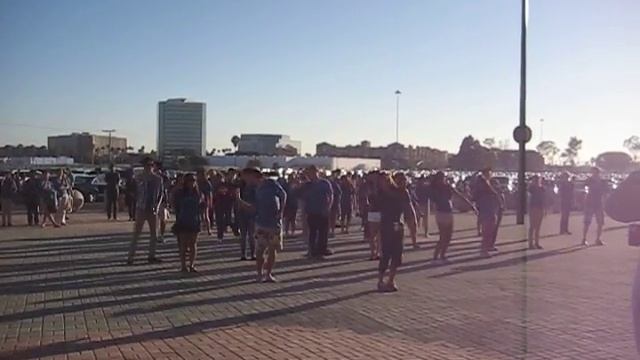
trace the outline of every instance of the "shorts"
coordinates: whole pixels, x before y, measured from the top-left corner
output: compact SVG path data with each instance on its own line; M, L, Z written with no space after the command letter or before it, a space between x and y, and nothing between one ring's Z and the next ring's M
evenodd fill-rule
M381 262L386 264L389 260L394 263L400 265L402 261L404 243L404 225L401 222L381 225L380 240L381 238Z
M369 212L367 215L367 221L370 223L379 223L381 220L381 213L379 212Z
M593 216L594 218L594 215L596 219L596 223L601 226L604 225L604 211L602 207L595 208L585 207L584 212L584 224L589 225L591 224Z
M283 239L281 229L275 229L256 226L254 238L255 238L256 248L256 253L262 255L267 250L272 248L278 251L283 251Z

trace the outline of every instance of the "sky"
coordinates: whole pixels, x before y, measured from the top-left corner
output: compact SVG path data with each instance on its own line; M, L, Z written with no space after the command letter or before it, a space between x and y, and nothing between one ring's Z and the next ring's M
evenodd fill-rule
M516 0L229 0L134 0L0 0L0 144L46 144L47 135L114 128L135 147L156 148L157 101L178 96L207 103L207 149L231 147L230 137L243 133L283 133L303 142L303 152L315 153L315 144L325 141L342 146L369 139L375 146L395 142L396 90L400 89L400 143L422 145L456 152L463 137L509 139L518 120L519 84L520 2ZM534 134L530 148L542 139L555 141L562 148L573 135L583 140L582 160L608 150L623 150L623 140L633 134L640 135L640 0L530 0L527 117Z

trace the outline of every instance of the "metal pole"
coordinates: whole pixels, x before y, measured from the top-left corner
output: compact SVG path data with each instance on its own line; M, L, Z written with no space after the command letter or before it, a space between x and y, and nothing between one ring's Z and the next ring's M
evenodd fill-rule
M523 129L526 125L526 81L527 33L527 24L528 0L522 0L521 25L521 60L520 83L520 99L519 124ZM517 212L517 224L521 225L525 223L525 217L527 206L526 165L526 141L519 141L519 160L518 183L519 202Z
M108 133L108 147L109 161L111 164L112 160L112 133L116 132L116 130L114 129L110 129L108 130L102 130L102 132L107 133Z
M541 118L540 121L540 143L544 141L544 118Z
M400 96L401 92L398 90L397 89L395 93L396 95L396 143L399 143L399 106Z

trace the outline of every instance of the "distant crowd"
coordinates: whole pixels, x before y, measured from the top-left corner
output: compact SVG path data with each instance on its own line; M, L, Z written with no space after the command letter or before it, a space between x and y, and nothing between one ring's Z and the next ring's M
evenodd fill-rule
M498 233L506 205L506 196L514 194L494 178L490 168L456 181L439 172L414 178L403 172L372 171L362 174L337 170L329 174L312 166L285 176L277 172L265 172L252 168L225 171L199 170L194 173L179 173L172 179L153 159L148 158L143 161L143 171L135 176L131 171L122 175L111 166L105 176L105 203L108 220L118 218L119 200L124 199L130 221L134 222L134 230L127 259L128 264L134 263L138 240L146 222L150 230L148 261L154 263L162 261L156 255L157 243L164 241L170 216L176 217L170 230L177 238L182 272L196 272L197 240L202 231L221 240L230 230L240 243L240 260L256 261L257 282L275 282L274 269L278 252L283 249L283 237L300 235L308 241L308 258L319 261L333 254L328 242L337 232L348 233L355 227L363 231L364 240L369 244L369 260L378 261L379 278L378 291L398 291L395 276L401 263L406 229L414 247L419 247L417 240L418 226L428 237L430 212L434 217L440 235L433 254L433 262L447 263L447 251L452 238L456 210L473 211L477 214L478 234L481 238L480 255L488 258L495 250ZM68 213L83 197L74 190L73 176L69 170L59 170L56 174L32 172L25 177L13 172L4 177L0 185L0 195L2 210L2 226L11 226L15 199L21 195L27 210L27 221L30 226L64 226L69 218ZM569 216L574 206L575 184L566 172L555 179L544 179L540 176L530 177L528 186L529 249L541 249L540 229L549 207L550 192L558 196L561 215L560 234L570 234ZM597 225L596 245L604 245L601 237L604 220L603 199L609 187L595 167L586 182L588 190L583 203L584 218L582 244L588 246L587 233L594 217ZM356 216L360 223L351 225Z

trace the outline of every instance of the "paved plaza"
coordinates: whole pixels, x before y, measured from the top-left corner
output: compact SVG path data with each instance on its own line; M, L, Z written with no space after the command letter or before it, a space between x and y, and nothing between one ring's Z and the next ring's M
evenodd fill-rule
M368 248L358 231L329 240L336 254L322 262L306 260L304 240L288 239L275 271L279 284L255 284L253 263L240 261L237 240L228 237L222 244L207 237L200 242L199 275L180 274L174 237L159 247L163 264L146 265L146 241L142 242L136 266L124 266L131 223L107 223L95 214L72 214L72 225L62 229L0 229L0 359L477 359L636 359L630 312L631 285L638 259L637 250L626 245L627 226L609 222L605 233L606 247L579 248L579 235L557 236L558 217L548 216L544 229L543 250L527 251L523 227L515 226L513 216L506 216L498 243L500 251L490 259L480 259L474 219L468 215L457 216L456 232L450 251L451 264L438 266L429 262L436 236L420 240L421 250L407 249L399 280L400 293L376 294L376 262L367 261ZM579 216L573 217L573 230L578 232Z

